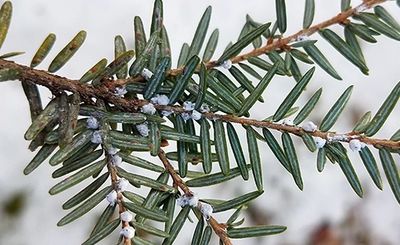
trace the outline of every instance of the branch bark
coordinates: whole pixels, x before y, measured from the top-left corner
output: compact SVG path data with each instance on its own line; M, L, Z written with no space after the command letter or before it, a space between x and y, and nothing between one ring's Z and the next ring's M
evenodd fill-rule
M242 54L230 59L233 64L244 61L251 57L259 56L274 50L284 49L287 48L289 43L295 41L298 37L303 36L310 36L320 30L336 24L344 23L351 17L359 12L359 9L364 8L364 10L369 9L378 4L388 0L364 0L363 3L353 8L351 8L334 16L327 20L312 26L306 29L301 30L289 36L276 39L272 39L268 40L266 44L260 48L256 48L251 51L247 53ZM122 86L128 83L138 82L145 81L143 77L139 76L126 79L118 79L112 83L108 83L107 87L113 89L117 86ZM178 68L169 70L167 74L170 76L176 76L182 73L184 67L180 67ZM219 66L218 62L215 59L214 61L210 61L205 64L206 68L209 69Z
M172 178L175 185L181 189L186 195L191 196L193 193L181 178L176 172L173 167L170 163L166 156L165 152L161 149L160 150L158 154L158 155L163 164L165 168ZM219 237L223 242L223 244L227 245L231 245L232 243L227 235L226 230L226 224L220 223L214 218L210 215L208 222L214 231Z
M48 73L45 71L38 70L6 60L0 59L0 69L9 68L18 70L20 74L19 81L26 81L47 87L54 93L58 93L64 90L79 93L83 99L92 104L92 98L102 99L113 104L124 111L133 112L139 111L140 107L148 103L146 100L138 99L123 98L116 95L105 87L94 87L88 84L82 84L78 81ZM213 113L203 113L204 116L211 120L219 120L262 128L267 128L299 135L307 133L299 127L295 126L291 126L253 119L239 117L232 115L224 115ZM339 141L348 142L352 139L356 138L365 143L378 148L385 147L397 150L400 149L400 142L363 136L363 135L353 131L345 133L327 132L316 131L311 133L307 132L313 136L319 137L328 140L335 135L342 135L347 136ZM173 111L178 114L184 112L184 108L177 106L167 106L155 105L156 109L161 110Z

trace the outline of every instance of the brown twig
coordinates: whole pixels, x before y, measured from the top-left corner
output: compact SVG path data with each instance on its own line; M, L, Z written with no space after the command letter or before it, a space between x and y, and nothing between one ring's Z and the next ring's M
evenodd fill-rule
M273 39L268 40L265 45L259 48L256 48L249 52L237 56L230 59L233 64L241 62L246 60L251 57L259 56L274 50L284 49L288 47L288 44L292 42L297 40L301 36L310 36L320 30L336 24L345 23L349 18L358 13L358 9L363 6L365 6L365 9L369 9L375 5L384 2L388 0L364 0L363 3L353 8L351 8L327 20L312 26L306 29L301 30L287 37L273 40ZM126 79L119 79L110 83L106 85L109 89L115 89L116 86L122 86L128 83L131 83L144 81L144 77L138 76ZM167 73L170 76L176 76L182 73L184 67L180 67L178 68L169 70ZM216 67L220 65L217 60L206 62L205 66L209 69Z
M181 189L186 195L191 196L192 194L192 193L181 178L176 172L173 167L170 163L166 156L165 152L161 149L160 148L158 155L158 156L163 164L165 169L169 173L173 180L174 184L175 185Z
M166 156L165 152L161 149L160 148L158 155L163 164L165 168L172 178L175 185L181 189L184 193L186 195L191 196L193 193L178 174L176 172L173 167L170 163ZM218 223L211 215L208 220L208 221L210 225L214 231L219 237L223 242L223 244L227 245L231 245L232 243L227 235L226 230L226 224L220 223Z
M112 184L113 189L116 190L117 188L118 183L116 182L118 181L117 172L116 168L111 164L111 160L108 160L107 167L108 171L110 174L110 176ZM119 194L117 196L118 212L119 215L124 212L126 211L126 210L122 203L123 199L123 197L121 193L120 192L116 192ZM131 239L128 239L124 237L124 245L131 245ZM130 226L129 223L130 222L122 221L122 228L124 228Z
M325 21L318 24L312 26L306 29L301 30L296 33L289 36L285 38L279 39L265 45L259 48L257 48L249 52L235 57L231 59L232 63L238 63L242 61L246 60L250 57L260 56L261 55L274 50L282 49L291 42L295 41L301 36L310 36L315 33L322 29L326 28L335 24L339 24L344 22L350 17L358 13L358 8L363 5L365 5L367 10L376 4L386 1L384 0L366 0L361 4L357 7L351 8Z
M5 68L17 69L20 73L19 81L27 81L47 87L54 93L60 92L65 90L78 93L89 102L93 98L102 99L120 108L121 110L131 112L136 111L145 104L149 103L148 101L139 99L132 99L119 97L110 91L102 87L97 88L90 85L81 84L79 81L69 79L48 73L45 71L38 70L9 61L0 59L0 69ZM299 127L279 124L266 121L262 121L234 116L235 115L224 115L212 113L204 113L203 115L209 119L214 120L214 119L262 128L268 128L291 133L296 135L300 135L306 133ZM353 138L357 138L361 141L367 144L372 145L378 148L383 147L394 149L400 149L400 142L396 141L366 137L355 132L341 133L340 135L349 136L339 141L347 142ZM180 113L184 112L183 108L178 106L165 106L155 105L156 109L163 110L172 111L176 113ZM338 133L332 132L326 132L316 131L310 134L324 139L329 140L331 136Z
M340 135L344 137L337 138L337 141L348 142L353 139L357 139L366 144L372 145L377 148L381 148L384 147L394 149L400 149L400 141L395 141L383 139L379 139L367 137L359 133L352 131L347 133L325 132L320 131L308 132L304 131L301 127L281 124L268 121L261 121L253 119L238 117L230 115L223 115L212 113L205 113L204 116L211 120L221 120L226 122L230 122L262 128L267 128L289 133L300 136L307 133L313 136L318 137L325 139L329 141L335 136Z

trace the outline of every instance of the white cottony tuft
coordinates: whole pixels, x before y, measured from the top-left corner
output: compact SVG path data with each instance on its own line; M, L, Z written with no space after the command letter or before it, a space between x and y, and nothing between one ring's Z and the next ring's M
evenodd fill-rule
M190 101L185 101L183 104L183 109L186 111L190 111L194 110L195 104Z
M231 60L227 60L225 61L221 64L221 66L222 68L227 69L229 70L232 66L232 61Z
M210 110L209 106L206 104L204 104L200 106L200 112L204 113L208 113Z
M185 112L181 114L181 116L185 122L190 119L191 119L191 114L190 114L186 112Z
M210 204L206 203L200 203L200 210L204 217L208 220L213 212L213 208Z
M176 202L177 200L177 205L180 205L178 206L183 207L187 205L188 201L187 202L187 197L184 195L180 196L179 198L177 198Z
M151 98L151 103L161 105L167 105L169 104L169 100L168 96L164 95L160 95L158 93L155 97Z
M115 154L116 155L112 155L111 160L112 165L116 167L121 167L122 162L122 158L119 155Z
M121 220L125 222L130 222L131 220L132 222L133 216L129 211L125 211L121 213L120 216Z
M152 73L149 69L145 68L144 68L141 73L141 75L144 79L148 81L149 80L150 80L153 75L153 71Z
M354 152L358 152L359 151L364 147L365 147L365 145L362 141L361 143L358 139L352 139L351 141L350 139L349 145L350 149Z
M126 94L127 92L126 87L124 86L120 87L116 87L115 90L115 95L120 96L120 97Z
M86 124L87 122L87 128L92 129L98 129L99 127L99 123L97 119L95 117L91 116L87 119Z
M167 117L171 115L171 114L174 112L165 110L161 112L162 115Z
M184 112L181 114L181 116L185 122L191 118L193 117L189 114L190 113Z
M142 136L147 137L149 134L149 129L147 124L145 123L141 124L136 125L136 128Z
M313 132L317 130L317 126L311 121L309 121L307 122L302 125L303 130L307 132Z
M199 199L197 195L193 194L193 196L189 198L188 203L189 206L193 207L197 207L199 200Z
M177 199L177 204L182 207L189 205L189 206L193 207L197 207L199 200L198 196L196 194L192 194L191 196L185 194L181 196Z
M112 156L113 155L117 154L117 152L118 152L116 148L111 147L111 149L110 147L107 151L108 154Z
M117 201L118 194L117 193L114 189L113 191L112 191L106 196L106 200L112 205L114 205Z
M141 109L142 112L146 114L152 115L156 113L156 110L153 104L152 103L148 103L148 104L143 105Z
M101 131L97 130L98 131L94 131L92 135L91 142L94 144L101 144L102 142L102 135Z
M196 120L196 121L201 119L202 118L202 114L196 110L193 110L192 112L192 116L191 114L192 119Z
M314 140L315 144L318 149L323 148L326 143L326 140L322 138L319 137L315 137Z
M124 236L126 238L130 239L134 237L135 233L135 229L133 227L129 226L126 227L125 227L120 231L120 235Z
M129 186L129 181L124 178L122 178L118 180L118 190L122 192L126 191Z
M287 118L285 119L284 119L282 123L285 125L290 126L294 126L294 124L292 120Z

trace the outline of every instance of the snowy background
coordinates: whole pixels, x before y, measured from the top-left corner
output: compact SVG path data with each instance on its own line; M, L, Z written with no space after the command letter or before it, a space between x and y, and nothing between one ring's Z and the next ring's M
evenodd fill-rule
M254 244L307 244L314 231L318 228L336 244L397 244L400 239L400 216L399 207L384 177L384 190L380 191L374 186L359 157L351 153L354 165L364 188L365 196L363 200L359 199L348 184L339 167L328 163L323 173L318 173L316 169L316 155L306 151L302 142L296 140L305 188L302 192L298 190L290 175L285 172L264 143L259 144L263 158L265 193L250 206L246 224L280 224L289 226L284 234L262 240L256 240ZM56 226L57 221L66 214L61 208L62 202L81 189L83 184L57 196L50 196L47 190L59 181L50 178L54 169L44 164L29 176L24 176L22 170L34 155L27 150L28 142L24 141L23 134L29 124L29 110L19 82L0 84L1 97L0 158L0 244L80 244L87 236L95 221L95 216L102 211L101 206L74 223L62 228ZM57 33L57 41L49 57L39 68L46 69L53 56L81 29L88 31L88 38L82 48L58 74L72 78L79 78L86 70L103 57L113 60L113 41L115 35L123 35L129 48L133 48L133 16L140 15L148 28L152 10L152 1L124 0L71 1L49 0L13 0L14 12L9 34L1 52L16 51L26 51L26 55L16 58L17 62L28 64L35 51L49 32ZM312 121L319 122L342 92L352 83L355 87L349 105L335 127L340 132L347 132L363 113L369 110L376 111L400 77L398 62L400 44L385 37L378 37L379 45L362 44L371 73L367 78L324 41L317 43L343 77L344 81L336 81L318 69L306 92L296 104L301 106L317 88L322 87L324 91L316 112L311 115ZM259 23L275 20L274 1L257 0L245 1L234 0L202 1L164 0L165 25L168 31L175 63L183 41L190 43L198 22L206 7L211 4L214 8L209 32L218 27L220 31L220 41L215 57L219 55L228 42L236 40L248 12ZM257 105L252 111L252 117L262 119L274 113L285 95L293 86L293 79L280 79L276 78L269 86L264 96L266 103ZM226 184L203 190L196 190L203 198L230 198L255 190L252 179L245 184L238 178ZM301 28L304 1L287 0L288 34L293 33ZM315 24L337 14L340 8L340 1L320 1L316 2ZM400 107L398 106L377 137L388 137L399 128ZM180 238L175 244L188 244L195 225L187 222ZM24 210L16 216L10 215L10 200L18 200ZM400 10L393 1L384 5L400 20ZM237 244L248 244L248 240L233 242ZM222 222L228 215L217 215ZM103 244L116 244L109 240ZM342 30L337 25L334 30ZM348 242L340 242L343 238Z

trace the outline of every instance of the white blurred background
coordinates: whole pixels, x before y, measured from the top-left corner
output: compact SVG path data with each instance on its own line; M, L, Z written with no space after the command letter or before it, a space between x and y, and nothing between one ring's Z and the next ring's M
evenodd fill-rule
M261 240L253 240L253 244L307 244L314 235L329 237L331 244L397 244L400 240L400 215L399 208L384 176L384 190L380 191L374 186L357 154L350 153L365 192L364 199L357 198L338 166L327 163L323 174L316 171L316 154L308 153L301 141L296 141L304 182L304 191L299 191L290 176L284 170L264 143L259 143L263 159L265 193L251 205L246 217L246 224L279 224L288 226L288 230L283 234ZM35 154L27 151L28 142L24 141L23 135L30 122L28 106L19 82L0 83L1 102L0 107L1 122L0 136L0 244L20 245L25 244L80 244L87 236L102 208L97 209L75 222L62 228L56 226L57 221L66 214L61 208L62 202L81 189L83 185L56 196L50 196L47 190L60 180L51 179L51 173L56 169L44 164L29 176L24 176L22 170ZM53 56L82 28L88 32L87 40L81 49L58 74L72 78L79 78L86 70L103 57L113 60L113 41L115 35L122 35L131 49L133 48L133 16L141 16L148 31L152 12L152 1L125 0L69 1L51 0L13 0L14 12L9 34L1 52L16 51L26 51L24 55L14 59L19 63L28 64L36 50L48 33L53 32L57 34L57 40L49 57L39 68L46 69ZM381 36L378 43L373 45L362 43L370 73L368 77L362 74L323 40L318 44L342 77L344 81L337 81L327 75L319 68L305 93L296 104L302 106L316 89L323 87L323 94L316 111L312 113L311 119L318 123L341 93L350 85L356 85L349 105L334 129L340 132L350 131L355 120L368 110L375 112L400 78L400 71L397 60L400 53L400 43ZM212 4L213 12L209 32L218 27L220 31L220 39L215 58L219 55L229 41L235 41L245 21L245 15L249 14L258 22L275 21L275 1L256 0L246 1L233 0L205 1L164 0L164 23L168 31L175 64L183 42L191 42L197 24L206 7ZM266 103L257 105L252 111L252 118L262 119L274 112L294 83L290 78L276 78L269 86L264 96ZM238 178L228 183L208 189L196 190L203 198L230 198L255 190L253 181L243 182ZM301 29L304 1L287 0L288 35ZM338 14L340 8L340 0L328 1L317 0L314 24ZM387 138L399 128L400 107L398 106L377 137ZM187 222L176 244L188 244L195 225ZM400 21L400 8L392 1L384 5ZM22 205L22 211L12 216L12 199ZM234 241L234 244L249 244L250 240ZM229 215L216 215L223 222ZM115 240L107 240L102 244L115 244ZM45 100L50 94L43 88ZM336 26L332 30L342 31L340 27ZM361 1L353 1L354 6ZM217 244L217 240L213 240L212 244Z

